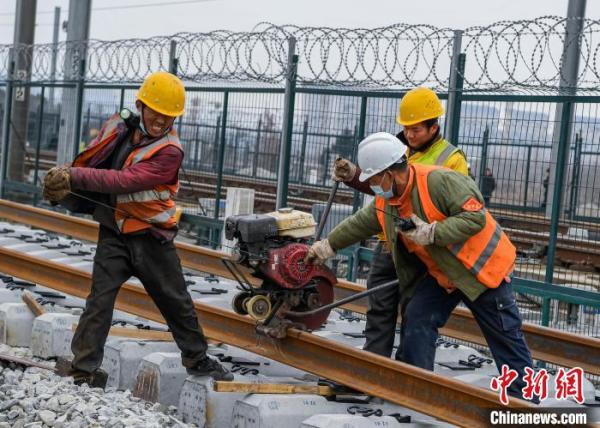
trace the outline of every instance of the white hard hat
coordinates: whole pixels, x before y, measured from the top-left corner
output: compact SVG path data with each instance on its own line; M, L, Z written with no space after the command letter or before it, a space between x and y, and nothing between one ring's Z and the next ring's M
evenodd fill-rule
M360 167L362 171L359 177L359 181L363 182L398 162L406 152L406 146L396 137L389 133L381 132L370 135L361 141L358 148L357 159Z

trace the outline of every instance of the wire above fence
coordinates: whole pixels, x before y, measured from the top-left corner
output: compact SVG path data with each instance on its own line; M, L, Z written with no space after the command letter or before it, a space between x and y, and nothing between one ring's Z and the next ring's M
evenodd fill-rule
M360 29L284 26L261 23L251 32L216 31L207 33L180 33L172 36L108 41L90 40L87 44L79 42L17 46L14 53L30 58L32 66L30 81L70 81L81 77L77 58L85 58L84 80L94 82L139 82L150 72L169 69L171 41L175 41L179 75L187 81L201 83L216 82L249 82L281 85L284 79L287 57L287 39L292 36L297 39L297 53L299 57L298 82L307 85L322 85L403 88L425 85L442 91L448 89L454 30L426 25L399 24L373 29ZM557 90L560 84L567 19L559 17L541 17L531 20L497 22L488 26L467 28L462 34L462 51L466 54L465 91L526 89L533 90ZM577 89L600 90L600 43L596 35L600 30L600 20L584 19L582 34L566 43L580 43L581 50ZM0 80L8 79L9 52L12 45L0 45Z

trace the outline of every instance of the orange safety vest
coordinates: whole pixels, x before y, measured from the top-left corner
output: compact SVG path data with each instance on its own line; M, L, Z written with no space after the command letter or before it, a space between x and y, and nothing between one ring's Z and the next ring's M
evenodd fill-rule
M176 208L174 199L179 189L179 181L173 184L162 184L156 186L152 189L126 194L117 195L117 202L115 212L115 221L121 233L132 233L155 226L166 229L171 229L177 225L176 215ZM93 159L118 138L123 129L119 125L123 123L118 114L113 116L107 121L96 140L91 143L89 147L77 156L73 163L73 167L91 167L95 167ZM177 134L172 128L169 133L158 140L144 146L134 148L125 161L122 170L135 164L149 159L162 149L168 146L173 146L182 150Z
M448 250L474 275L479 282L489 288L497 288L513 270L516 257L516 249L499 225L486 209L482 207L485 211L486 222L484 228L464 242L447 246ZM422 211L427 222L442 221L448 217L440 212L431 199L428 186L428 177L429 173L442 167L429 165L411 164L414 175ZM442 287L452 291L455 287L444 272L442 267L438 265L428 252L426 248L400 236L403 242L409 251L415 253L427 267L430 273ZM385 212L377 211L378 220L383 230L385 230ZM403 216L408 216L413 213L412 203L409 207L404 206L399 212ZM376 207L381 210L385 210L385 198L376 197Z

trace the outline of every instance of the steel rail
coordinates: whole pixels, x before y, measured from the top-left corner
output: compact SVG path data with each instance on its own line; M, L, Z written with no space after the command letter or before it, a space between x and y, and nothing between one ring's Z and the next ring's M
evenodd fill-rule
M412 366L350 347L300 330L290 329L287 338L278 340L256 335L254 321L247 317L199 302L194 302L195 309L205 333L208 338L232 345L353 387L364 392L460 426L470 427L487 425L489 419L488 408L499 407L499 396L492 391L480 388ZM78 297L86 297L91 286L91 274L71 267L5 248L0 248L0 271ZM116 301L115 308L155 321L164 323L164 319L142 286L126 283L121 288ZM536 408L531 403L517 399L511 399L511 408Z
M567 367L580 367L589 374L600 375L600 339L578 335L529 323L523 323L523 331L534 358ZM0 199L0 217L24 224L94 242L97 240L98 226L96 222ZM235 279L223 264L222 260L231 257L225 253L177 241L178 254L184 267L231 279ZM462 308L456 308L446 325L439 331L444 335L477 344L487 345L475 320L470 311ZM340 299L365 290L361 285L340 279L335 288L335 298ZM368 303L366 299L360 299L343 307L359 313L366 314ZM248 279L253 278L247 270L240 266Z

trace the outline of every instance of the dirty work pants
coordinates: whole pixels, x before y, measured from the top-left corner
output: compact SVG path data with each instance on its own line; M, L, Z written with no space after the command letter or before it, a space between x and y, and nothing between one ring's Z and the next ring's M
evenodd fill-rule
M368 306L365 332L366 340L363 349L390 358L394 343L400 299L399 287L391 287L368 296ZM391 252L385 248L385 244L380 241L375 248L367 282L367 289L371 289L384 283L397 279L397 275Z
M449 295L432 276L428 275L416 285L414 294L403 312L403 320L401 328L401 344L398 352L399 360L429 370L433 370L436 348L435 344L438 337L438 329L444 326L454 308L461 300L470 309L484 336L499 370L504 363L519 373L519 377L511 385L508 390L509 395L522 397L521 389L525 386L523 379L526 367L532 367L532 359L521 329L522 321L516 302L511 284L504 282L497 288L487 290L472 303L459 289Z
M173 242L161 243L150 232L134 235L120 234L104 226L100 226L99 238L94 260L91 291L86 301L86 306L78 324L71 346L74 356L72 364L73 369L91 373L102 364L104 346L111 325L115 300L122 284L133 275L139 279L165 319L182 354L183 366L192 367L206 357L207 342L198 324L191 297L187 290L179 259Z

